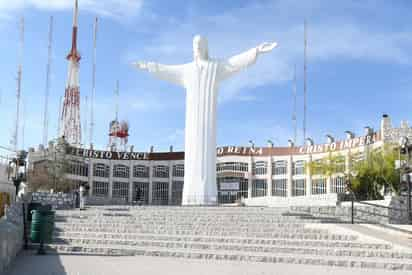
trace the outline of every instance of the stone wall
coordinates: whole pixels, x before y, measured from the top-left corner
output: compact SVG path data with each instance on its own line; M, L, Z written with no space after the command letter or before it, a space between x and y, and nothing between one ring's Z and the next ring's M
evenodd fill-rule
M75 204L75 198L74 194L64 193L58 192L60 193L39 192L35 192L33 193L32 194L32 202L42 203L43 205L48 204L52 205L53 210L54 209L69 209L74 208Z
M367 203L379 205L380 206L367 205L355 202L354 207L354 221L357 223L391 224L408 224L408 214L406 208L406 200L399 197L391 197L380 201L368 201ZM332 218L338 221L347 222L351 222L351 202L342 202L336 206L290 206L290 211L295 212L309 214L315 217L322 218Z
M127 205L131 203L129 203L123 199L117 198L119 199L113 198L103 197L91 196L87 196L86 199L86 205Z
M292 205L297 206L297 205L306 206L336 206L338 201L340 200L339 195L341 194L332 193L328 194L311 195L303 196L283 197L273 196L269 196L246 198L241 201L247 206L258 206L281 207L288 207Z
M23 228L22 207L22 203L15 203L7 208L5 216L0 219L0 274L3 273L22 248L23 244Z

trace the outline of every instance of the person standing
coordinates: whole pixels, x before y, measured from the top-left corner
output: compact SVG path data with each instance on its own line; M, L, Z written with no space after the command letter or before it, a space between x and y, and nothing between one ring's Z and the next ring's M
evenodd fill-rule
M85 208L85 202L86 190L84 186L84 184L81 184L79 189L80 197L80 210L84 210Z

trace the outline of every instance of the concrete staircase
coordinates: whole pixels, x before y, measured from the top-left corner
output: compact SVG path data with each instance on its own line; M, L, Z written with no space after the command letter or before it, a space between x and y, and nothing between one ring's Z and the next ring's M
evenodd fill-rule
M363 268L369 268L412 271L412 249L396 247L386 242L361 237L350 231L335 230L336 225L325 226L322 221L306 215L293 215L283 208L233 207L162 207L94 207L86 211L66 210L57 212L54 242L48 245L49 251L57 253L128 256L137 255L201 259L303 264Z

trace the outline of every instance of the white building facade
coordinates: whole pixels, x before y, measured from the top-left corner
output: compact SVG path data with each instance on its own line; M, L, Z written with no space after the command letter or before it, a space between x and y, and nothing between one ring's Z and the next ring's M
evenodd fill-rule
M337 194L345 192L345 173L349 172L352 159L366 158L368 151L382 147L386 143L396 142L399 135L407 134L412 137L412 130L404 122L400 128L392 128L389 117L384 114L379 132L368 129L363 136L354 137L348 133L346 140L336 141L329 138L328 142L323 144L309 144L299 147L294 146L284 147L255 147L227 146L217 148L217 159L216 172L218 195L218 203L233 203L242 201L250 205L278 205L302 202L306 203L310 200L336 203ZM46 149L29 152L29 163L34 164L46 156L50 159L59 155L68 161L67 177L78 183L88 183L90 187L89 192L89 202L100 203L129 204L138 201L143 204L154 205L181 205L184 180L184 152L144 152L122 152L102 151L66 146L63 152L55 152L53 144ZM342 159L342 167L338 172L330 176L312 174L306 163L328 157L330 153Z

